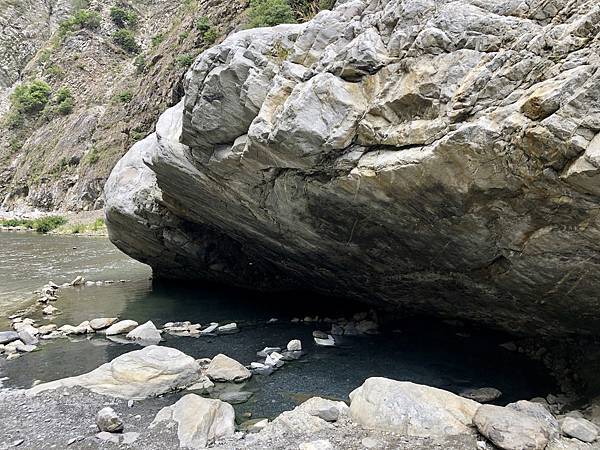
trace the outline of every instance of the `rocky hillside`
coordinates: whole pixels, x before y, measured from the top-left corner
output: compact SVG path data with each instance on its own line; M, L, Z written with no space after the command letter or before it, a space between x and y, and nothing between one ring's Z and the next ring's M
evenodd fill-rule
M102 208L102 189L110 170L131 145L149 134L160 112L178 102L182 95L181 79L196 55L237 27L248 2L240 1L227 2L204 0L43 0L0 0L0 132L0 209L82 210Z
M185 100L163 114L153 135L136 144L115 168L107 184L107 219L112 240L124 251L152 265L158 277L211 280L255 288L305 288L352 297L390 308L401 307L474 320L525 333L599 333L600 245L600 101L600 5L594 0L391 0L353 0L339 3L333 11L323 11L307 24L243 31L200 55L185 78Z

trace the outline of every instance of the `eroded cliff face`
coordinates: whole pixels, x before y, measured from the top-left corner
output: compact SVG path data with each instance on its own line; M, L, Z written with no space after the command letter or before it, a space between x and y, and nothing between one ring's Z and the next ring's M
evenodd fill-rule
M131 0L123 2L116 0L0 0L0 179L0 209L78 210L102 208L103 186L112 168L132 144L150 134L160 113L178 102L182 95L182 80L189 64L185 58L193 58L214 42L205 39L196 24L200 17L206 17L212 24L218 40L238 26L246 5L244 1L235 1L225 4L208 0ZM66 88L73 96L73 110L68 114L54 113L50 107L35 115L27 115L22 124L10 126L10 96L17 85L39 79L49 84L53 93ZM137 18L135 25L130 28L139 52L128 51L117 45L113 36L119 28L110 17L111 8L124 4ZM97 27L76 27L61 30L60 26L82 9L98 15L99 23Z
M136 144L114 169L106 186L106 214L111 238L122 250L152 266L157 277L216 281L259 289L301 288L363 300L387 308L405 308L475 320L523 333L598 333L600 322L600 133L600 5L594 0L390 0L352 0L319 14L307 24L241 31L200 56L185 77L185 101L163 113L154 134Z

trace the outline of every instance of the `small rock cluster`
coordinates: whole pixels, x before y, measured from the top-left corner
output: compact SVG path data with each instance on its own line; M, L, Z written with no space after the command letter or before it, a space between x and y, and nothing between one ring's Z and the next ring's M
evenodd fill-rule
M283 366L286 362L300 359L303 354L301 341L297 339L294 339L289 342L284 350L280 347L266 347L262 350L257 352L256 355L261 358L265 358L257 362L252 362L249 367L252 373L262 375L270 375L275 371Z
M220 335L233 334L239 332L239 329L236 322L220 325L219 323L213 322L203 328L201 324L195 323L188 321L184 321L182 322L169 322L163 325L163 330L169 334L176 336L188 336L195 337L211 335Z

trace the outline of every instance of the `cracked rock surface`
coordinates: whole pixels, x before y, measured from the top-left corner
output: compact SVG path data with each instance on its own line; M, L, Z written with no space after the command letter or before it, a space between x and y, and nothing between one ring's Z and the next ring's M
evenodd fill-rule
M600 133L600 5L594 0L352 0L338 3L334 11L323 11L307 23L241 31L201 54L185 77L185 100L162 115L153 134L135 145L116 166L106 186L106 214L111 240L123 251L153 267L156 277L209 280L258 289L306 288L358 299L391 309L404 308L475 320L523 333L598 333L600 322Z

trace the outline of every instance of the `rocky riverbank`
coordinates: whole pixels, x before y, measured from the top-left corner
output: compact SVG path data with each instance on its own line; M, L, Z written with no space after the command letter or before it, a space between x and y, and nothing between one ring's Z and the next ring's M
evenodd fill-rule
M101 236L105 237L108 235L104 219L104 215L101 210L76 212L72 211L59 211L51 212L34 210L32 211L0 211L0 231L36 231L48 234L69 234L83 236ZM44 225L44 221L55 219L49 226L38 227L38 224Z
M547 400L539 398L515 402L504 407L482 404L440 389L383 378L369 378L342 402L313 397L292 410L273 418L238 416L228 402L237 403L236 394L207 398L212 391L240 392L240 383L254 375L240 363L221 354L211 359L196 359L169 347L150 346L123 355L85 375L38 385L29 390L0 393L0 419L4 425L0 433L0 448L18 447L31 449L60 448L144 448L148 449L181 448L257 449L261 448L315 450L342 449L438 449L572 450L600 448L597 440L600 428L600 405L592 405L582 411L559 411L553 414ZM289 342L294 349L302 343Z

